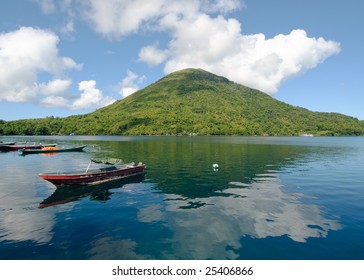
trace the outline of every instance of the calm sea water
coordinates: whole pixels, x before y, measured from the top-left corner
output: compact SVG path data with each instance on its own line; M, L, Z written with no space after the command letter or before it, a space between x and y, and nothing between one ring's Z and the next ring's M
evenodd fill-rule
M137 137L1 137L3 141L31 141L64 145L87 145L86 152L62 153L53 156L35 155L20 156L18 152L0 152L0 259L168 259L172 260L187 259L364 259L364 137ZM59 191L52 184L39 178L37 173L85 168L93 157L118 157L127 162L142 161L148 165L146 176L103 187ZM220 166L217 170L212 167L215 162Z

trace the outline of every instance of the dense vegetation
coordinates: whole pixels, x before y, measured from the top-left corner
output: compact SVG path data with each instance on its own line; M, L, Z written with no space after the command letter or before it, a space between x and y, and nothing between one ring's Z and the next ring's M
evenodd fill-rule
M326 113L312 112L306 109L292 106L277 100L262 92L234 83L223 77L217 76L202 70L186 69L169 75L149 86L120 101L89 114L60 118L49 117L42 119L23 120L7 122L0 122L0 134L9 135L42 135L74 133L80 135L164 135L168 134L221 135L297 135L304 134L327 135L364 135L364 121L336 113Z

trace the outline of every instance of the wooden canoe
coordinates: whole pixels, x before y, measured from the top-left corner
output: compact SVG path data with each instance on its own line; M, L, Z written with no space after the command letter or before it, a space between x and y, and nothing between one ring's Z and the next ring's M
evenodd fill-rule
M32 154L47 153L51 153L70 152L78 152L83 151L83 149L87 146L85 145L81 146L68 148L48 147L45 147L41 149L25 149L21 150L21 154L25 155L26 154Z

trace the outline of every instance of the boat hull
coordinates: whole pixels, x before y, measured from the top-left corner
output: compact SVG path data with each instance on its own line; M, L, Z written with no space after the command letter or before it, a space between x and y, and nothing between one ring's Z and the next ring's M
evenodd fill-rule
M52 153L69 152L78 152L83 151L83 149L87 146L80 146L80 147L59 149L50 150L52 149L47 150L43 149L25 149L20 152L24 155L27 154L31 154L48 153Z
M0 151L17 151L25 149L29 150L40 149L44 148L45 147L49 147L56 146L55 144L45 145L40 145L42 144L36 145L18 145L15 144L11 145L4 145L0 146Z
M103 168L95 170L91 170L87 172L73 173L47 173L39 174L39 177L50 182L56 186L57 188L65 186L76 186L95 185L111 181L143 174L145 170L145 165L142 164L135 166L107 168Z

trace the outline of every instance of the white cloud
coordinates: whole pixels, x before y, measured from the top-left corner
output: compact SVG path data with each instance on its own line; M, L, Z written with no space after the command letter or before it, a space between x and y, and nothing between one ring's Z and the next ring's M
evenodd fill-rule
M244 5L243 1L237 0L201 0L201 9L203 12L210 13L220 13L225 14L233 11L242 7L244 7Z
M27 27L22 27L16 31L0 34L0 101L4 100L11 102L33 102L48 107L57 107L71 109L99 108L113 103L116 100L109 96L104 96L100 90L96 88L96 81L84 81L79 84L79 91L82 93L76 98L70 92L70 88L73 80L65 78L60 78L67 70L74 69L80 69L81 65L77 64L74 60L68 57L59 56L57 45L60 39L55 34L49 31ZM44 73L52 78L48 80L39 82L39 75Z
M94 107L99 108L108 105L116 101L114 99L108 96L104 97L102 91L96 88L96 81L92 80L88 80L90 81L83 81L79 83L79 91L81 91L81 94L79 98L75 101L73 103L70 107L70 108L75 110L80 109L82 109L90 107Z
M42 94L47 95L58 95L67 92L72 83L72 81L70 80L54 79L56 80L49 81L48 83L41 83L39 86L39 90Z
M143 22L151 19L159 14L159 10L163 4L164 0L145 1L141 0L128 1L118 0L101 1L95 0L85 0L84 3L86 8L85 11L85 16L96 31L109 36L124 36L137 31Z
M174 33L168 49L163 51L170 54L166 61L165 68L166 73L190 67L202 68L208 71L225 76L234 81L263 91L272 94L276 92L280 84L286 80L313 68L330 56L340 52L340 44L332 41L327 41L322 38L309 38L304 30L294 30L288 35L281 34L267 40L263 34L247 35L241 34L239 21L232 19L226 19L222 17L212 18L206 15L201 15L193 21L189 22L183 22L176 24Z
M64 108L68 108L68 100L65 98L61 96L57 96L51 95L52 96L48 96L41 100L40 104L46 107L51 107Z
M190 67L202 68L217 74L225 76L236 82L262 90L270 94L275 93L282 82L315 67L329 57L340 52L340 43L319 38L310 38L304 30L294 30L288 34L279 34L272 38L267 38L262 34L243 35L239 20L225 17L228 13L244 7L243 1L235 0L188 0L184 1L170 0L158 0L154 1L144 0L129 1L117 0L108 1L84 0L86 17L96 31L108 37L115 38L124 37L132 33L157 31L169 34L170 40L166 47L158 47L156 43L142 48L139 53L139 60L147 63L152 66L163 64L166 73Z
M229 19L227 20L220 15L216 18L212 18L205 14L201 14L193 20L185 21L174 23L173 39L170 43L169 52L171 55L167 64L179 63L180 60L187 64L191 64L203 62L207 65L218 63L224 60L228 54L232 55L236 55L244 51L238 46L247 44L240 35L240 25L238 21L234 19Z
M75 32L75 20L76 16L75 15L75 11L73 3L77 2L73 0L32 0L34 1L39 4L39 5L41 9L44 14L53 16L57 11L66 15L66 19L59 27L59 31L62 33L67 35L72 33Z
M156 45L151 45L144 47L140 50L139 57L140 61L145 62L150 65L153 66L161 64L167 57L167 55L166 51L159 50Z
M76 97L73 95L67 94L68 89L70 85L71 81L67 80L55 80L46 84L42 84L39 86L42 92L45 96L40 102L41 105L47 107L53 107L64 108L74 110L79 110L87 108L100 108L111 104L117 100L109 96L104 96L101 90L96 87L96 81L92 80L80 82L78 88L80 95Z
M75 12L72 7L72 2L75 0L63 0L57 2L59 6L59 10L66 14L66 21L60 28L61 33L66 34L70 34L75 32L75 22L76 16Z
M55 0L35 0L40 6L43 13L47 14L51 14L57 10L56 5L54 1Z
M63 33L73 33L75 30L74 26L74 22L73 20L69 20L68 22L61 27L60 31Z
M124 98L130 95L139 90L139 84L143 82L145 78L145 76L140 77L136 74L133 72L129 70L127 70L127 75L117 87L117 89L122 97Z
M91 24L92 28L98 32L109 37L119 37L124 36L144 30L153 30L158 29L161 22L165 18L170 16L174 17L189 17L197 13L201 10L216 13L220 12L223 13L230 12L242 6L240 0L187 0L183 1L175 0L136 0L132 1L126 0L111 0L107 1L89 0L83 0L84 16Z
M53 82L43 83L39 89L38 84L38 74L45 73L55 77L62 74L67 70L72 69L78 69L82 67L69 57L59 57L57 45L59 41L58 37L53 33L49 31L27 27L23 27L15 31L0 34L0 101L3 100L11 102L21 102L32 101L36 102L37 98L38 90L48 91L55 90L55 87L60 86L60 80L55 79ZM63 84L64 89L67 86L64 79Z

